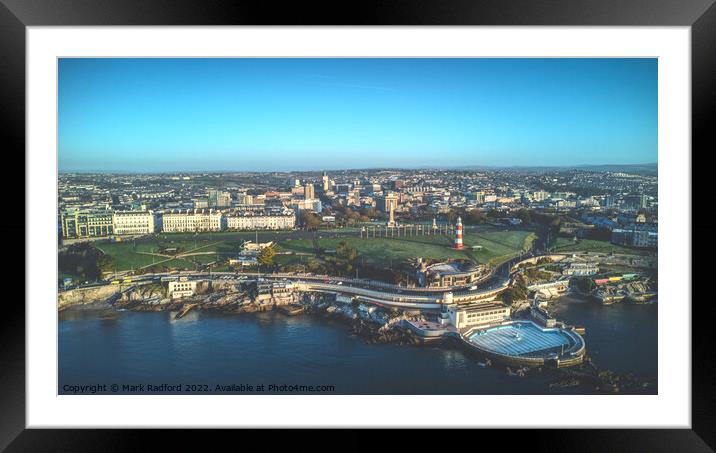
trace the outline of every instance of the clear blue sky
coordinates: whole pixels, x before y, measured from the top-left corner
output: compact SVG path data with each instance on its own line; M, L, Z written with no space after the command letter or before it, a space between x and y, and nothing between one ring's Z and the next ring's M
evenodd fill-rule
M657 59L120 59L60 59L59 64L59 171L271 171L384 167L458 166L469 165L510 166L652 163L657 161Z

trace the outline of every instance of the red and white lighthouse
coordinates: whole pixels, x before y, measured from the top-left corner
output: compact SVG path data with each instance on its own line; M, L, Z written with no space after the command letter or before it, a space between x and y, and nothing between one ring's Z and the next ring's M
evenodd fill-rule
M453 248L456 249L463 249L463 245L462 226L461 218L459 217L458 216L455 232L455 236Z

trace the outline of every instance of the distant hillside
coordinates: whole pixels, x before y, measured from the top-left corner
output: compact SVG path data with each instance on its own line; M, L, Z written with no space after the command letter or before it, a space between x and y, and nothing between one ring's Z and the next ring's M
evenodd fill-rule
M650 163L648 164L637 164L621 165L617 164L601 165L592 165L578 166L573 168L582 169L593 171L608 172L624 172L648 174L658 174L658 163Z
M572 169L599 172L620 172L653 175L657 175L658 171L658 163L648 163L646 164L613 164L591 165L563 166L465 166L454 169L469 170L501 170L530 171L549 171L568 170Z

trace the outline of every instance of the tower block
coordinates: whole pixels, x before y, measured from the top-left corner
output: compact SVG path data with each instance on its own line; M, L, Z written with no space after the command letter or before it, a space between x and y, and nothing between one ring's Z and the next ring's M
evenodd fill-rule
M462 224L461 219L462 218L458 217L456 226L454 243L453 248L459 250L463 249L464 247L463 243L462 228Z

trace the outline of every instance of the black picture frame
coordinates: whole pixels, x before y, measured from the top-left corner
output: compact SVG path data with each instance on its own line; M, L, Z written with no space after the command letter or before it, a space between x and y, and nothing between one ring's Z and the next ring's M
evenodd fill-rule
M269 1L111 0L0 0L0 107L3 144L0 148L6 158L14 155L24 167L25 139L25 27L30 26L154 25L464 25L690 26L692 34L692 161L715 149L711 121L716 104L716 7L711 0L560 0L545 2L530 0L414 0L317 3L292 2L279 7ZM524 445L547 446L553 451L712 451L716 446L714 411L716 400L714 389L713 364L709 326L714 303L707 297L698 300L694 291L692 309L692 430L518 430L515 434L524 440ZM56 450L92 451L136 448L141 440L136 430L25 430L25 310L18 297L5 297L0 314L0 447L12 451ZM696 165L692 163L693 210L697 209L710 191L707 165ZM716 228L714 221L700 212L692 218L692 238L710 237ZM0 225L4 237L25 237L24 216L18 215ZM180 441L184 447L202 438L142 429L142 437L169 437ZM708 268L691 259L694 284L708 282ZM698 246L699 255L711 255L712 239ZM3 263L7 275L17 275L19 264ZM439 436L421 436L421 445L440 442ZM24 173L14 166L13 177L24 178ZM15 182L13 191L24 185L24 180ZM510 443L519 442L510 432Z

